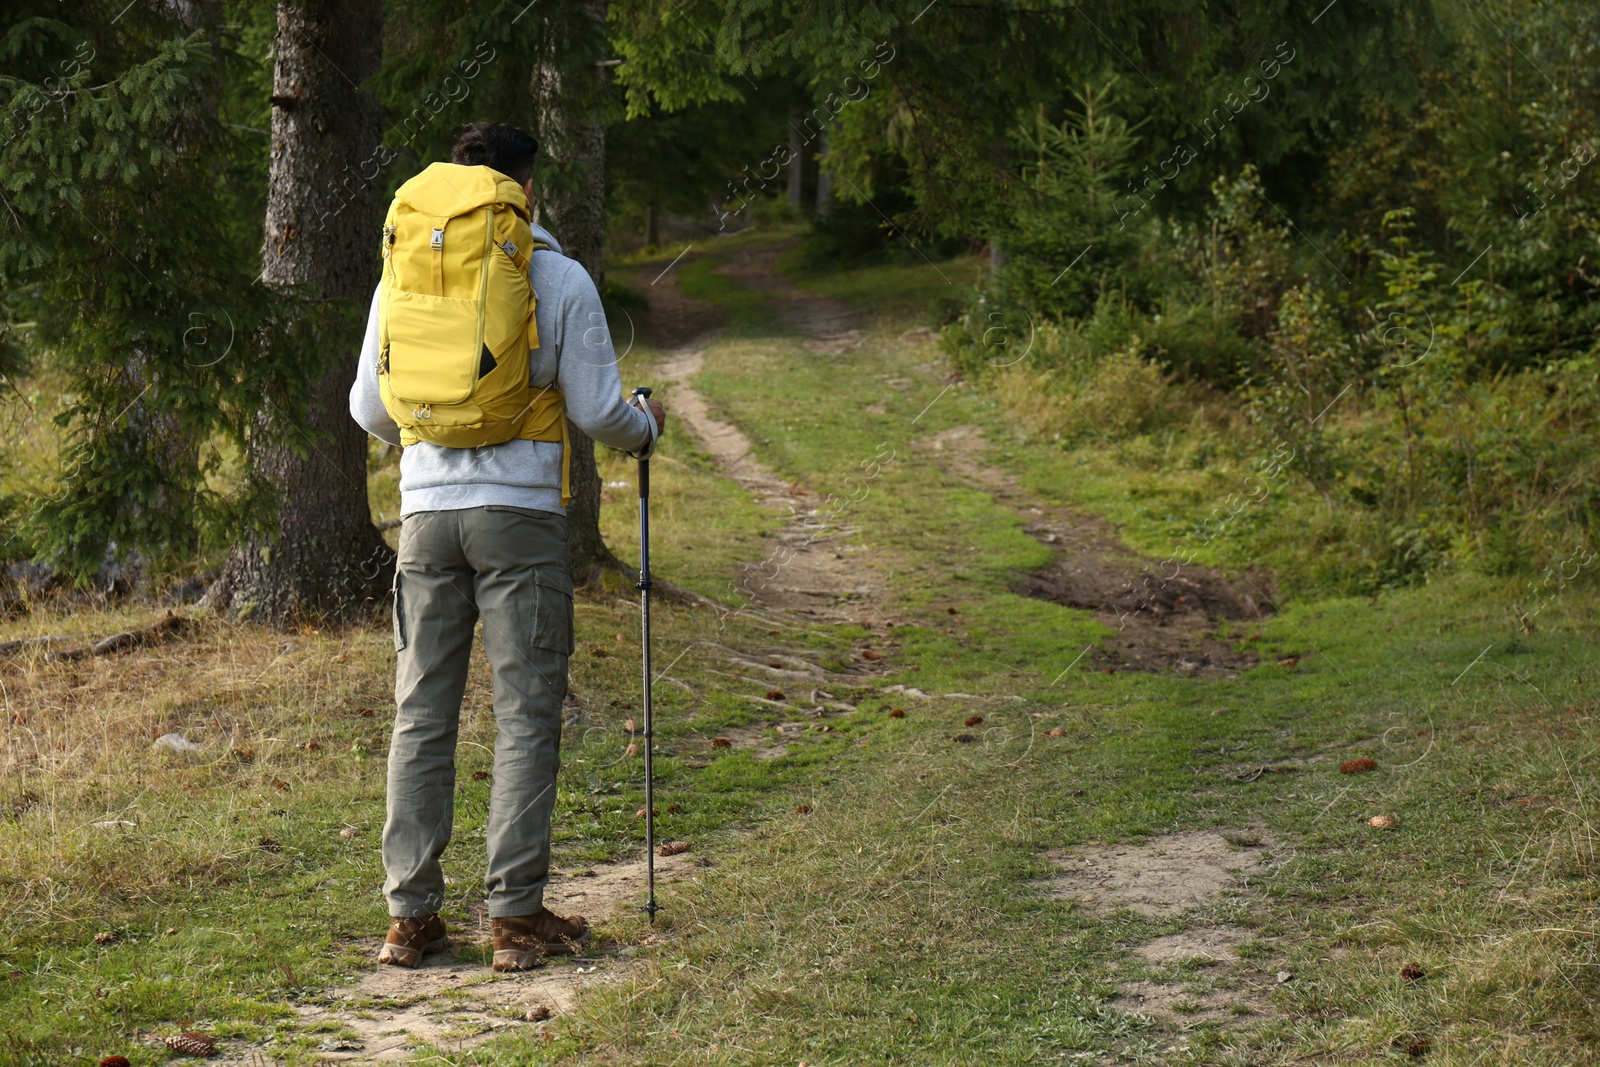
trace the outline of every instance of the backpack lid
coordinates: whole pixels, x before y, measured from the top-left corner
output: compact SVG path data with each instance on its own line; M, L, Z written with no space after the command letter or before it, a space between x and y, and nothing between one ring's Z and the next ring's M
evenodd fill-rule
M530 218L529 204L521 186L509 177L485 165L463 165L435 162L403 184L396 193L396 201L424 215L442 218L453 217L497 203L506 204L525 220Z

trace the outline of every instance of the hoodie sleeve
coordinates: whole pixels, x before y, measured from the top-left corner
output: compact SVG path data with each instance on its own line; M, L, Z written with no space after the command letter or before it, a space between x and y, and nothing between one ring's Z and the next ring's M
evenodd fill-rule
M625 402L615 354L600 297L588 273L575 261L568 259L560 299L558 386L563 395L568 417L583 431L598 442L636 454L648 452L658 432L654 422L642 409Z
M351 415L369 434L392 445L401 445L400 429L389 416L380 397L377 373L378 341L378 295L375 291L370 310L366 333L359 359L356 377L351 389L349 402Z

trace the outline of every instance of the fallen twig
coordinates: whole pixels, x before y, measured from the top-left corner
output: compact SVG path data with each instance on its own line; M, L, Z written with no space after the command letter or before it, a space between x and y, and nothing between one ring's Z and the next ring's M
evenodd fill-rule
M81 638L57 635L49 635L11 640L0 643L0 659L34 649L50 649L72 644Z
M85 644L74 644L82 638L55 635L21 639L0 643L0 658L13 656L23 652L42 649L44 659L69 661L109 654L143 646L179 632L188 626L190 619L170 612L157 622L142 629L122 632Z

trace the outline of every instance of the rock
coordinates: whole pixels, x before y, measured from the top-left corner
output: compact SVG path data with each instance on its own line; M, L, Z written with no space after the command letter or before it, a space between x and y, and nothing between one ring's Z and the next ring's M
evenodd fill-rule
M151 745L151 749L166 751L176 755L197 755L203 750L202 746L192 742L180 734L174 732L165 734L155 740Z
M1287 970L1279 970L1276 975L1276 979L1277 983L1282 984L1291 981L1294 977L1293 973Z

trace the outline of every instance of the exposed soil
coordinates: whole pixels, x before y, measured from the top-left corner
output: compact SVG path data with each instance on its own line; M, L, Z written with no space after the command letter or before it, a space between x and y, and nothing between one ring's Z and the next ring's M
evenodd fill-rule
M1051 854L1061 871L1047 883L1050 894L1080 903L1101 915L1123 908L1154 918L1172 918L1203 908L1247 888L1247 876L1263 867L1263 848L1235 848L1214 832L1191 831L1153 838L1136 845L1105 846L1096 844ZM1224 925L1195 925L1132 947L1132 973L1118 985L1115 1008L1146 1014L1180 1031L1200 1026L1230 1028L1269 1011L1268 995L1277 982L1269 964L1242 962L1236 947L1248 934L1243 928Z
M1051 894L1079 902L1102 914L1124 907L1150 917L1170 917L1211 902L1242 885L1241 877L1260 868L1262 854L1257 848L1236 849L1214 832L1190 831L1152 838L1136 845L1100 845L1080 847L1051 854L1061 871L1048 883Z
M1245 931L1236 927L1195 926L1172 935L1160 937L1136 947L1133 951L1136 956L1150 963L1180 963L1196 960L1210 962L1235 962L1238 958L1236 946L1246 935Z
M932 436L923 443L949 473L1014 509L1024 522L1024 533L1055 550L1057 558L1039 570L1017 577L1016 593L1094 612L1098 620L1117 630L1084 657L1098 670L1174 671L1187 676L1222 677L1254 665L1259 659L1253 651L1236 649L1221 633L1230 624L1259 620L1272 613L1272 584L1263 576L1244 576L1237 584L1211 569L1192 564L1184 567L1142 557L1120 541L1114 524L1098 516L1063 506L1042 507L1029 497L1012 476L987 462L988 442L977 428L963 425Z
M459 1051L509 1028L538 1025L527 1013L543 1007L554 1017L571 1010L582 989L595 983L617 980L625 974L633 947L606 940L588 947L581 957L556 957L537 971L498 975L487 966L492 954L489 918L481 908L471 929L451 928L452 948L426 957L422 966L414 970L376 964L352 985L323 992L313 1000L294 1004L300 1032L321 1035L319 1057L330 1062L398 1062L409 1058L423 1044ZM595 921L644 903L646 864L643 858L554 878L547 894L548 905L560 914L580 913ZM655 860L659 901L670 901L661 888L705 865L704 860L692 851ZM260 1064L268 1048L230 1048L222 1061ZM382 937L375 937L361 944L375 959Z

